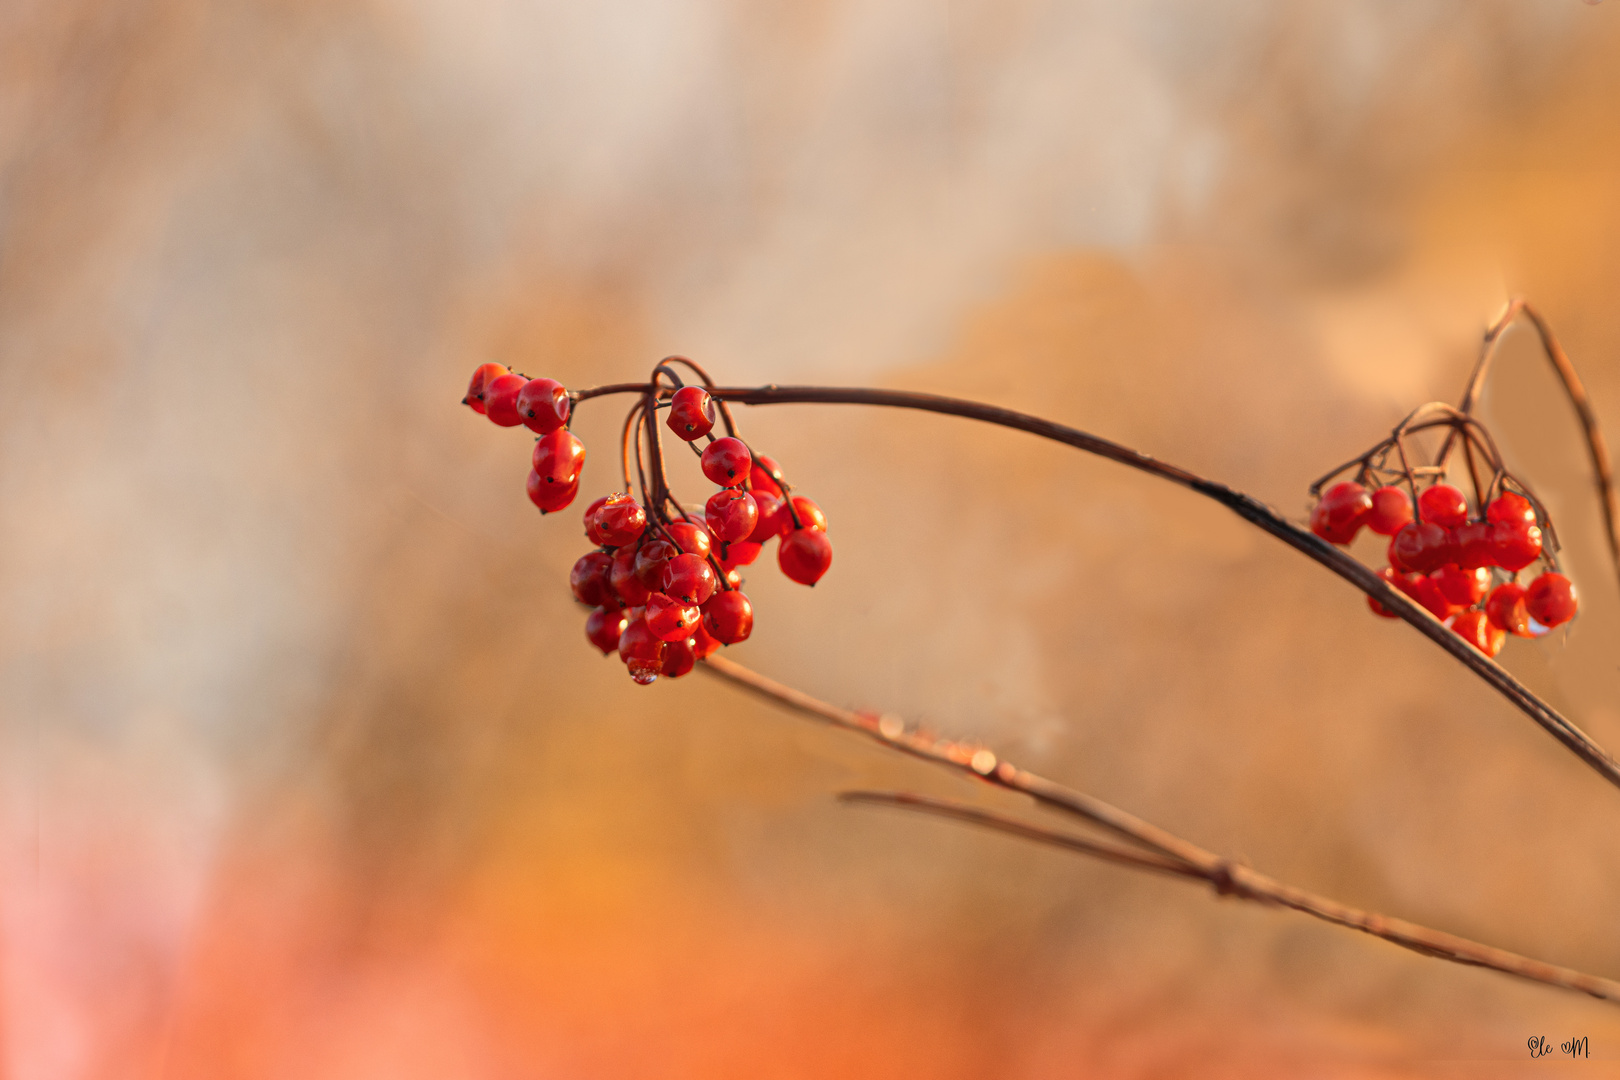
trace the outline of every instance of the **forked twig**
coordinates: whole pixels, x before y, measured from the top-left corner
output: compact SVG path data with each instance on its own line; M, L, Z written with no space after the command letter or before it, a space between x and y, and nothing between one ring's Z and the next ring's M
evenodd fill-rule
M1603 1000L1620 1001L1620 982L1542 962L1409 922L1361 910L1286 884L1216 855L1101 800L1013 766L982 747L940 739L907 728L899 719L844 710L785 686L717 655L702 662L704 669L789 708L897 750L979 778L994 785L1031 796L1043 804L1105 828L1140 846L1136 849L1064 833L950 801L890 793L849 793L846 800L886 803L964 820L1018 836L1139 868L1207 881L1221 894L1290 908L1334 924L1356 929L1429 956L1490 969L1559 988L1578 991Z

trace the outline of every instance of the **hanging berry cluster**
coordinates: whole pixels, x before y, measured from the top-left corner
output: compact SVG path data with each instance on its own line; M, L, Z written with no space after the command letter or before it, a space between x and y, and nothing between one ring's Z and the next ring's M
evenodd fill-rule
M1311 495L1320 495L1309 520L1314 534L1334 544L1348 545L1363 527L1390 539L1381 578L1424 607L1486 656L1497 656L1509 634L1533 639L1574 618L1578 604L1575 586L1557 569L1557 537L1543 505L1525 485L1505 469L1494 442L1478 419L1442 403L1431 403L1411 414L1386 440L1312 484ZM1446 433L1432 464L1415 464L1414 434L1443 429ZM1445 480L1452 453L1461 447L1474 499ZM1394 618L1395 614L1369 596L1368 604L1377 615ZM1539 562L1540 570L1527 585L1520 583L1521 573ZM1356 478L1322 486L1354 469Z
M709 393L715 386L702 369L685 358L671 357L657 366L646 386L602 388L603 392L642 390L625 420L621 450L623 490L594 500L584 512L585 535L597 548L578 559L569 577L574 598L591 609L586 619L586 638L605 655L616 652L635 682L649 685L661 675L677 679L722 645L745 641L753 627L753 608L742 587L740 568L753 564L768 541L778 538L777 563L789 579L812 587L830 568L832 552L824 515L813 501L794 494L774 459L755 453L738 435L728 407ZM475 370L464 403L502 427L525 426L537 434L527 486L528 496L543 515L567 508L576 498L585 457L584 445L568 428L573 404L584 398L550 379L529 379L492 362ZM698 456L703 474L719 486L700 513L682 506L671 494L665 474L657 413L666 412L665 426ZM691 371L704 385L686 385L675 369L676 364ZM632 496L632 461L641 498ZM718 413L727 435L713 435Z

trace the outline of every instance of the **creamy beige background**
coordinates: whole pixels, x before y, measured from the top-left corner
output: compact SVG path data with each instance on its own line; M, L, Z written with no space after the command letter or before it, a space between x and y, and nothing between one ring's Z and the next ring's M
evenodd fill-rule
M835 805L841 788L889 785L1019 806L787 717L701 676L642 690L587 649L564 576L583 545L575 514L540 520L521 494L528 442L455 406L470 369L490 357L578 386L637 378L669 351L697 356L727 382L855 381L969 395L1065 420L1230 482L1302 518L1306 484L1428 398L1457 396L1481 327L1514 291L1544 307L1585 376L1607 430L1620 434L1620 6L1559 2L717 3L54 3L0 5L0 691L4 705L0 1035L7 1078L1528 1076L1527 1037L1588 1035L1594 1057L1620 1059L1620 1015L1612 1007L1415 956L1373 940L950 825ZM733 657L835 701L897 711L1001 752L1300 885L1570 965L1620 976L1620 796L1408 628L1372 618L1351 588L1197 497L1063 448L938 417L789 406L741 411L746 433L827 510L835 567L814 591L752 573L759 628ZM1510 645L1504 662L1608 746L1620 746L1620 604L1571 420L1525 334L1511 338L1487 407L1513 462L1552 504L1586 608L1568 638ZM588 491L612 487L618 403L581 409Z

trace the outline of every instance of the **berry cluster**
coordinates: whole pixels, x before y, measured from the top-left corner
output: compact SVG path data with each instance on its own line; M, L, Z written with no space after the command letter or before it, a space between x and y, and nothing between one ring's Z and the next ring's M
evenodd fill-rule
M775 461L754 451L738 436L723 403L719 407L728 435L715 437L716 401L704 386L684 385L670 364L682 363L711 386L706 374L689 361L675 357L655 367L652 379L626 419L622 491L597 499L584 512L585 535L597 548L576 561L569 578L574 598L592 609L586 620L586 638L605 655L617 652L635 682L648 685L661 675L677 679L720 646L746 640L753 629L753 609L742 589L741 567L753 564L767 542L778 538L777 564L790 580L812 586L828 571L833 557L824 514L812 500L794 494ZM567 427L575 397L553 379L528 379L497 364L484 364L474 372L464 403L502 427L526 426L538 434L527 484L528 496L544 515L570 506L577 494L586 449ZM703 475L719 486L698 516L675 501L664 478L656 412L667 409L666 427L698 454ZM629 494L632 434L635 468L641 479L641 502Z
M1389 538L1388 563L1379 576L1430 611L1482 653L1495 657L1509 634L1534 638L1575 617L1578 603L1574 585L1551 564L1551 552L1546 552L1536 507L1524 494L1504 489L1475 516L1463 491L1447 483L1433 483L1417 495L1417 515L1405 488L1388 484L1369 492L1361 482L1344 481L1327 488L1312 511L1312 532L1333 544L1349 544L1363 526ZM1549 566L1526 586L1518 582L1519 573L1540 559ZM1395 615L1369 596L1368 604L1375 613L1392 619Z

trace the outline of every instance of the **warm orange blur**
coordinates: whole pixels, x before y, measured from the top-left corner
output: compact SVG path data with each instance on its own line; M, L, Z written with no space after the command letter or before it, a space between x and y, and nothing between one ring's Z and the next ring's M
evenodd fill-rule
M541 520L523 496L529 441L456 405L472 367L490 357L576 386L641 378L664 353L691 354L728 382L870 382L977 397L1061 419L1227 481L1303 518L1306 485L1426 399L1458 395L1482 327L1513 292L1539 303L1580 368L1611 438L1620 438L1620 4L978 3L277 3L18 4L0 13L0 317L4 858L0 887L0 1075L16 1078L1484 1077L1575 1071L1557 1056L1529 1063L1526 1039L1589 1036L1592 1058L1620 1059L1620 1011L1206 893L951 825L834 803L847 787L899 787L1027 808L782 714L702 675L641 689L587 647L565 573L585 547L575 510ZM755 637L728 655L831 700L895 711L971 739L1296 884L1560 963L1620 978L1620 796L1409 628L1370 617L1356 592L1209 502L1072 450L935 416L788 406L739 410L745 433L827 511L836 561L813 591L754 567ZM1580 441L1527 331L1506 344L1486 410L1514 465L1550 502L1586 607L1569 635L1508 645L1503 662L1608 747L1620 747L1620 607ZM616 487L620 398L584 404L585 502ZM710 489L679 460L690 502Z

